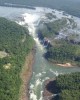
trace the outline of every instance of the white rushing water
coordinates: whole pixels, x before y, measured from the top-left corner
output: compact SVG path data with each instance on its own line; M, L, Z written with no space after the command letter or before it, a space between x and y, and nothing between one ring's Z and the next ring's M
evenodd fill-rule
M52 13L53 10L46 8L36 8L36 10L33 10L28 12L24 14L22 14L22 16L24 19L24 24L26 27L26 23L29 30L30 35L33 37L36 43L37 52L36 53L35 62L33 66L33 72L34 70L32 78L30 82L30 92L29 90L30 96L30 100L43 100L43 95L42 97L43 91L43 84L45 81L46 80L50 78L52 78L59 75L59 74L68 73L66 72L77 71L73 69L74 70L69 71L69 70L65 68L66 69L61 69L52 65L46 61L43 57L44 52L45 54L45 49L41 43L40 45L40 42L37 36L36 30L38 26L40 21L44 21L47 22L48 20L48 22L51 20L47 19L46 15L45 17L46 13ZM70 14L69 16L62 15L63 12L61 12L54 10L55 12L56 17L57 15L57 19L59 19L63 17L71 18ZM57 68L59 69L61 70L57 70ZM23 22L19 22L22 23L23 25Z
M16 8L4 7L0 7L0 16L8 18L17 22L17 23L26 27L29 29L29 34L32 36L36 43L36 52L34 60L35 59L33 66L33 73L32 78L31 78L29 87L30 89L29 94L30 92L30 100L43 100L43 95L42 97L44 87L43 84L47 79L54 78L54 77L59 75L60 74L68 73L78 71L80 71L80 68L64 68L57 66L54 65L45 60L45 58L43 56L44 52L45 54L45 49L43 45L41 44L40 43L40 42L37 36L36 30L39 25L40 21L47 22L54 20L54 19L51 20L46 17L45 15L49 13L53 13L51 14L56 15L57 19L59 19L63 17L71 18L71 16L69 15L63 15L63 12L62 11L52 10L54 9L44 8L36 7L36 9L35 10L22 8ZM80 19L76 20L77 18L74 19L78 22L80 22ZM79 23L78 27L80 25Z

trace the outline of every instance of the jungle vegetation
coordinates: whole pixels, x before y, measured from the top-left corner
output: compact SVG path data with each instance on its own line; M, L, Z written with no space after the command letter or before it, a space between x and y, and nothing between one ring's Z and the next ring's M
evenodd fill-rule
M31 36L29 36L28 31L28 30L14 22L11 21L4 18L0 18L0 52L3 51L1 52L7 53L7 55L3 57L0 57L0 100L18 100L19 94L20 85L21 85L20 73L25 61L25 58L32 49L34 44L34 42Z
M56 79L56 86L59 90L59 94L57 99L56 98L52 100L79 100L80 100L80 72L76 72L76 73L67 74L63 75L59 75Z

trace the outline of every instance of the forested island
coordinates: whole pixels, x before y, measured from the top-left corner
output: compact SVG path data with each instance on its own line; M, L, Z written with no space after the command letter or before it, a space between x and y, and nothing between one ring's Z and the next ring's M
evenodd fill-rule
M17 100L19 99L19 95L20 87L22 83L22 81L20 77L20 74L24 64L26 56L27 56L32 49L34 44L34 42L32 38L29 34L28 30L14 22L6 19L4 18L0 18L0 99L3 100Z
M77 27L77 24L73 19L69 18L64 18L64 17L60 19L57 18L57 16L53 16L54 15L50 14L46 16L50 17L48 18L52 18L54 17L55 20L51 22L47 22L41 23L41 25L39 29L37 30L38 36L42 44L46 47L47 51L44 55L45 58L49 61L53 63L58 65L62 64L66 64L64 65L62 65L68 67L68 65L71 66L76 66L80 67L80 40L78 40L79 34L78 32L74 32ZM72 30L74 31L71 31Z

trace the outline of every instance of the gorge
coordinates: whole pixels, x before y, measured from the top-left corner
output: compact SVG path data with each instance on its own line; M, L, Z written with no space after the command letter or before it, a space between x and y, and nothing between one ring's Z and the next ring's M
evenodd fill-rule
M52 63L51 63L45 59L43 55L44 55L45 52L46 54L46 49L44 45L40 43L42 42L40 41L37 33L37 29L39 28L40 22L43 26L43 23L47 22L47 23L52 21L56 19L56 18L52 18L50 19L45 15L48 14L55 14L57 18L58 19L60 19L64 17L67 18L72 18L72 16L70 15L63 15L63 11L59 11L48 8L38 7L34 7L37 9L33 10L35 9L18 8L2 7L0 7L0 17L4 17L14 21L19 24L27 28L28 28L29 32L29 33L33 38L35 42L35 46L36 52L34 58L34 63L32 67L33 71L32 76L30 80L29 88L30 100L44 100L43 96L44 84L44 83L47 79L54 78L60 74L62 74L74 72L79 72L80 70L80 68L78 67L67 68L65 67L61 67ZM78 22L79 27L80 25L80 18L74 17L75 21ZM60 34L55 38L58 38L64 35ZM75 31L77 30L77 33L80 29L77 28L77 29L73 30ZM9 11L7 14L6 11Z

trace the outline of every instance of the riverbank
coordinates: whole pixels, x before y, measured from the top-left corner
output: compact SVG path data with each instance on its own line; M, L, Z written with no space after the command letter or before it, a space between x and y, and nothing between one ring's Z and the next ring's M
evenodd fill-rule
M71 67L75 67L71 65L73 64L69 63L64 63L66 64L56 64L59 66L68 68Z
M65 68L72 68L76 67L74 68L78 67L74 62L73 64L69 62L65 63L57 63L50 61L48 62L53 63L51 64L55 65Z
M30 79L32 75L32 65L34 62L34 50L32 50L28 55L25 60L25 63L21 72L20 76L22 80L22 84L20 90L20 95L19 100L29 100L29 88L28 87Z

